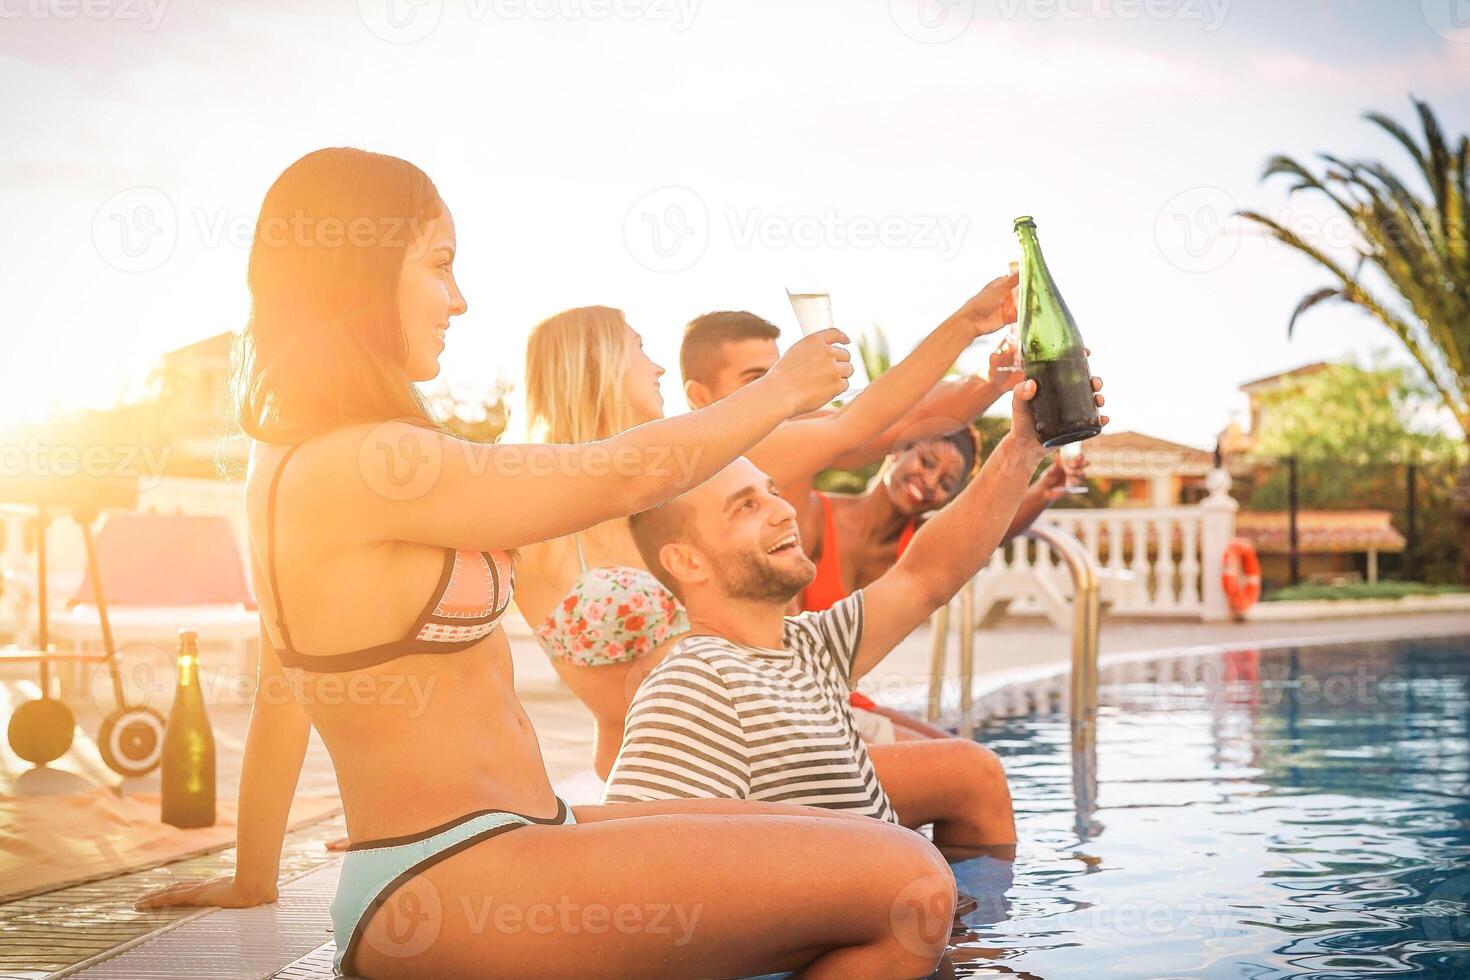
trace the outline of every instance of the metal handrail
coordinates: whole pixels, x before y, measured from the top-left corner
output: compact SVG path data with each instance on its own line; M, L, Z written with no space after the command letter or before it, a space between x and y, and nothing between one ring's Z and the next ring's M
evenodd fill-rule
M1069 570L1074 587L1074 603L1070 697L1071 728L1074 747L1090 745L1094 738L1097 713L1098 659L1100 616L1098 566L1078 539L1055 526L1042 524L1033 526L1022 533L1026 537L1043 542L1059 554ZM973 690L974 598L972 579L960 591L960 734L968 738L973 728ZM936 611L931 621L934 638L927 714L930 722L938 719L948 646L949 608L947 604Z

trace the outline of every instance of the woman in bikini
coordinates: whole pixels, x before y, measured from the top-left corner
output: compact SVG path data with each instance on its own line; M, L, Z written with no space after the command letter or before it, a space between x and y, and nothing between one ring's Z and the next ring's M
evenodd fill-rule
M576 533L528 547L522 551L516 602L559 676L595 716L594 769L601 778L607 777L621 745L626 711L640 680L655 666L670 641L689 629L683 608L646 568L629 533L627 518L622 516ZM665 372L645 353L641 339L620 311L605 306L566 310L539 324L529 337L526 360L526 403L532 434L540 440L560 445L606 440L635 426L664 418L659 379ZM688 465L686 460L669 458L668 466Z
M801 609L822 611L878 578L896 563L925 515L943 506L960 491L981 462L979 432L971 426L943 436L915 441L889 456L865 492L855 495L812 492L820 505L801 531L804 548L817 566L816 578L800 597ZM1049 506L1063 495L1062 486L1085 475L1086 459L1081 455L1056 459L1024 496L1003 545L1028 528ZM865 734L875 743L949 737L949 733L895 710L884 708L855 692L854 704L869 713L861 717L870 725ZM1018 381L1024 377L1018 372L1010 376Z
M816 494L820 503L819 519L802 529L803 546L817 566L817 577L801 596L802 610L823 610L877 579L894 565L913 536L921 518L944 505L960 491L979 466L980 458L979 432L971 426L945 436L915 441L890 455L866 490L860 494ZM1067 480L1085 475L1086 457L1058 458L1027 491L1003 543L1007 543L1033 523L1050 504L1061 498Z
M687 416L634 427L603 442L549 446L471 444L435 427L413 383L436 377L449 321L467 308L453 277L454 221L428 176L405 161L348 148L311 152L285 171L265 196L250 258L251 318L243 343L239 414L253 445L245 492L262 626L261 676L247 736L240 792L237 866L232 876L176 885L142 898L140 905L249 906L274 901L284 825L311 726L318 730L334 760L350 838L332 914L341 970L366 977L723 976L798 969L807 977L892 977L925 975L940 959L955 898L953 877L942 857L920 835L873 820L798 807L733 801L693 801L570 808L553 793L533 731L514 693L509 648L499 622L515 591L515 551L653 506L708 476L760 440L783 419L828 402L851 372L839 331L821 333L795 346L756 391ZM406 676L430 693L425 704L407 704L398 693ZM686 475L654 463L672 450L692 461Z

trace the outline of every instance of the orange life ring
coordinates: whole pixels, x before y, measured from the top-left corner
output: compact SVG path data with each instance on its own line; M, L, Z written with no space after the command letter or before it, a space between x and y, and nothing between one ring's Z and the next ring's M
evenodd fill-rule
M1259 600L1262 587L1260 562L1254 546L1247 540L1238 537L1228 544L1224 554L1222 574L1222 586L1231 609L1237 615L1242 614Z

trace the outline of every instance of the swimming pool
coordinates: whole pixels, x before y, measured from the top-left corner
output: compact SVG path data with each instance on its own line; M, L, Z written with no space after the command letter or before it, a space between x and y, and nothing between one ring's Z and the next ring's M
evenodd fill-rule
M951 943L957 975L1051 978L1278 977L1470 977L1470 635L1416 640L1233 651L1203 650L1103 669L1094 782L1082 767L1076 788L1068 719L1055 709L988 721L975 735L1005 759L1016 802L1022 845L1014 870L986 858L956 866L960 887L981 900Z

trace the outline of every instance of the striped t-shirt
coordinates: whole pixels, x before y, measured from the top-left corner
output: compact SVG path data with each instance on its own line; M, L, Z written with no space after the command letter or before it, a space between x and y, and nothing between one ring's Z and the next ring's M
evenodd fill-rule
M679 642L641 685L629 709L624 739L602 800L606 803L695 798L727 798L782 802L849 810L893 822L898 821L855 725L848 702L850 670L861 640L864 596L860 590L826 610L786 618L782 650L747 647L717 636L691 635Z

